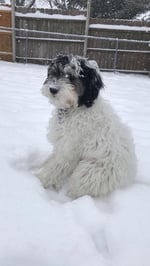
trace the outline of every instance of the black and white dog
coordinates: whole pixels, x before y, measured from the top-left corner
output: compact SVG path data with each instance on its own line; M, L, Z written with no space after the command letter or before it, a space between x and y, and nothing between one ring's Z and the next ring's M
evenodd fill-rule
M61 55L50 61L47 78L44 83L42 88L42 92L56 108L52 117L49 123L48 140L53 144L54 149L52 154L42 166L39 171L38 176L45 188L51 187L60 190L65 183L69 195L74 198L88 194L92 196L102 196L121 186L129 184L135 176L136 172L136 158L134 150L134 145L128 128L122 124L112 108L101 96L98 96L103 84L97 63L78 56L66 55Z

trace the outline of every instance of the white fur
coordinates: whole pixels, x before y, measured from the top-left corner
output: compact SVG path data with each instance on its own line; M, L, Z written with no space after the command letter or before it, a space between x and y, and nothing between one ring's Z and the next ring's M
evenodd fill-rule
M110 105L103 99L100 96L95 102L92 107L88 108L84 106L69 109L64 115L62 122L59 119L57 110L56 109L49 123L48 139L54 146L53 154L49 157L40 170L38 175L44 187L54 187L57 191L67 182L68 194L74 198L87 194L95 197L104 195L122 186L130 184L136 173L136 160L132 138L128 128L121 122Z
M54 84L51 84L52 82L45 82L47 83L43 85L42 90L42 94L47 97L48 97L49 101L53 104L58 108L61 106L61 108L69 108L73 106L75 106L74 107L78 105L78 96L73 85L72 84L67 82L67 79L61 79L57 80L53 79L53 83ZM49 89L50 86L55 84L57 84L58 89L60 87L61 87L61 91L60 89L59 91L60 92L55 95L51 95Z

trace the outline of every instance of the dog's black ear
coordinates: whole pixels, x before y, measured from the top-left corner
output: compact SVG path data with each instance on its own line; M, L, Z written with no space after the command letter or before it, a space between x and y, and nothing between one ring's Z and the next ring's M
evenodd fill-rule
M84 88L84 92L82 96L79 97L79 106L84 105L87 107L91 107L94 102L94 101L98 96L100 90L103 86L103 84L98 67L96 61L89 61L83 58L79 58L78 60L80 61L80 66L81 68L79 78L82 83Z

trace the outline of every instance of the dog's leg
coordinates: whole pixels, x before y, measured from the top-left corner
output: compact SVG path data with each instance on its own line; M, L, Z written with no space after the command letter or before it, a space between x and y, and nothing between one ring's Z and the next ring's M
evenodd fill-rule
M99 168L100 169L96 164L94 160L81 160L78 165L74 171L71 177L70 176L68 191L68 195L72 197L72 198L76 198L88 194L86 195L98 196L99 192L100 180Z
M66 178L72 173L73 169L71 168L72 164L69 159L68 159L64 156L61 153L61 156L54 154L53 155L49 157L36 174L37 176L40 180L44 188L52 187L53 188L57 190L61 189L64 183Z
M121 168L118 163L118 165L114 167L113 167L112 163L109 163L97 161L93 159L86 159L88 160L84 160L80 161L78 165L72 174L69 180L68 195L72 197L72 198L76 198L85 195L90 195L95 197L99 196L103 196L110 192L114 189L120 186L127 178L125 178L127 173L125 169L121 169Z

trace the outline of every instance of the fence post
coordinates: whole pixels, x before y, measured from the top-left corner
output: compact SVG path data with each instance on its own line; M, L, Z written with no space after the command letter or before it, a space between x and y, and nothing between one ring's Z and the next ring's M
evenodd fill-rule
M16 60L16 39L15 24L15 2L17 1L13 0L11 2L11 21L12 27L11 25L12 29L12 59L14 63Z
M85 34L84 49L83 55L85 58L87 53L87 49L88 35L89 29L90 15L91 4L91 0L88 0L87 3L87 12L86 19L85 30Z
M27 65L28 59L28 29L25 29L25 37L26 35L25 44L25 62Z
M120 39L116 38L116 45L115 50L116 48L114 58L113 70L115 73L117 64L118 52L118 48L119 40Z

